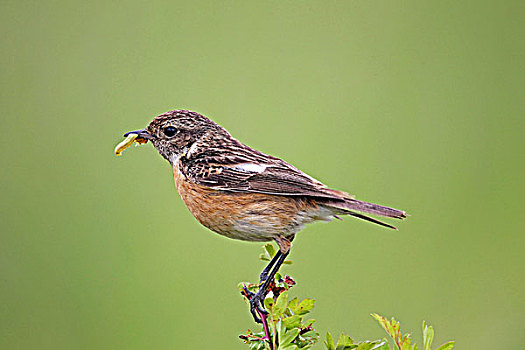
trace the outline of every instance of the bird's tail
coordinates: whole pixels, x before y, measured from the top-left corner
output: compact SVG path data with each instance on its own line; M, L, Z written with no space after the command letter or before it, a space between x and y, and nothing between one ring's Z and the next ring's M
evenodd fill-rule
M346 198L339 201L329 201L324 204L330 207L340 209L345 214L349 215L393 229L397 229L396 227L360 213L360 212L375 215L400 219L406 218L406 214L404 211L371 203L358 200L351 198Z

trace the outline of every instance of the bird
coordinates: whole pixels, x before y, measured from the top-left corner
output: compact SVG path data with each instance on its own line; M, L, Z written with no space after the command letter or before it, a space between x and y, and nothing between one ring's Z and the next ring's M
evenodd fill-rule
M161 156L171 164L176 188L187 208L202 225L219 234L233 239L255 242L275 241L279 248L275 255L261 273L258 292L249 294L251 314L256 322L261 322L261 316L267 313L263 303L270 283L290 252L295 235L307 224L317 221L329 221L347 215L393 229L397 228L368 215L400 219L406 218L405 211L359 200L345 192L332 189L283 160L256 150L235 139L227 130L208 118L194 111L180 109L167 112L156 117L143 129L128 132L123 135L138 143L151 143Z

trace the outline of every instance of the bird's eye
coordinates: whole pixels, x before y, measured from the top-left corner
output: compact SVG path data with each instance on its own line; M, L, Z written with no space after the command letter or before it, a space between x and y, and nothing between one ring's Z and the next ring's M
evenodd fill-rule
M164 134L168 137L172 137L176 134L177 130L176 128L172 126L168 126L163 129Z

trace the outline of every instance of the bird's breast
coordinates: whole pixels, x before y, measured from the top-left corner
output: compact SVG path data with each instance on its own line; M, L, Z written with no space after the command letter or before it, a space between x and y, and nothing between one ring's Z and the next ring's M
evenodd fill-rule
M303 228L306 223L325 218L320 218L319 213L324 209L318 206L313 199L291 197L245 192L227 192L196 184L185 176L178 166L173 168L174 177L177 190L183 201L195 218L203 225L213 231L231 238L250 241L268 241L280 235L291 236Z

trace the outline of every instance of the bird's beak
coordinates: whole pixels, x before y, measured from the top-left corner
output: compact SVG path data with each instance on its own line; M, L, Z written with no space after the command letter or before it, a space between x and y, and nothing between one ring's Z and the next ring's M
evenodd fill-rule
M148 133L146 129L137 130L128 132L123 135L127 138L116 146L114 151L117 156L120 156L124 150L131 146L133 143L137 143L137 145L143 144L148 142L148 140L152 140L153 136L149 133Z
M131 131L124 134L124 137L126 137L131 134L135 134L137 135L137 139L135 140L143 141L139 139L143 139L144 144L146 141L153 139L153 136L145 129L141 129L139 130Z

